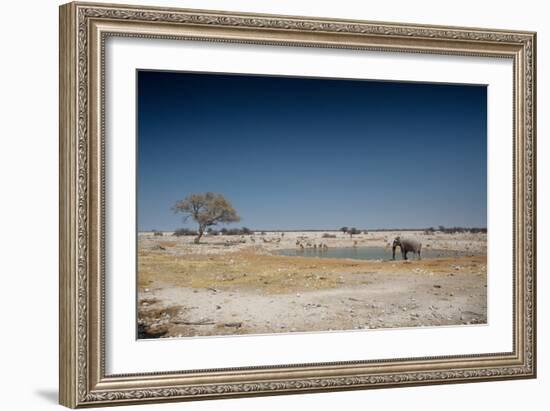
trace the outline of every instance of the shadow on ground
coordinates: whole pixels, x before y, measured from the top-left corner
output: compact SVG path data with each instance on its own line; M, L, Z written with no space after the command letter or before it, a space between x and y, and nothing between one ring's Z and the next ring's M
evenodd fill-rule
M54 389L40 389L36 391L35 390L35 394L40 397L41 397L51 403L58 404L58 390Z

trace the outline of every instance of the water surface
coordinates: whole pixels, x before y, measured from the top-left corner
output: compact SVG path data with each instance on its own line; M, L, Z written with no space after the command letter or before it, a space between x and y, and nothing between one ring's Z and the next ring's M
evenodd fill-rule
M335 248L321 249L308 248L304 249L285 249L276 251L279 255L290 256L316 257L327 258L362 259L363 260L389 260L393 257L391 248L379 247L333 247ZM423 249L421 255L423 259L481 255L478 253L448 250L441 250ZM396 260L401 260L402 256L399 247L396 251ZM408 259L413 259L418 258L410 251L407 255Z

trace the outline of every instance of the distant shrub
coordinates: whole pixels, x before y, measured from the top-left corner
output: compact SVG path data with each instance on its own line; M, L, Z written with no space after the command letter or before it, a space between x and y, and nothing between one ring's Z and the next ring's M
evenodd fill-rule
M357 234L361 234L361 231L354 227L349 229L348 228L347 234L353 235Z
M176 236L196 236L197 234L198 233L194 230L189 229L185 228L182 228L175 231L174 231L173 235Z
M153 231L154 236L163 236L163 232L159 231Z
M230 235L228 236L239 235L251 235L255 232L246 227L242 227L243 228L233 228L231 229L223 228L218 232L224 235Z
M487 233L487 228L481 228L475 227L471 228L461 227L449 227L439 226L438 231L448 234L465 233ZM430 228L425 231L427 233L433 233L435 230L432 228Z
M336 235L334 234L324 233L322 236L322 238L336 238Z

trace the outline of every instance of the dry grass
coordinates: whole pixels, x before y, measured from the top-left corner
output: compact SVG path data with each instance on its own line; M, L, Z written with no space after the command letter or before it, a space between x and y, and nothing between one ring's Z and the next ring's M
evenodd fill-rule
M272 294L315 290L340 287L344 282L338 274L355 274L416 272L420 274L447 274L459 269L464 273L475 273L486 272L486 256L460 257L414 261L397 261L383 262L339 259L298 257L258 254L251 250L244 250L226 255L185 255L177 256L165 250L139 250L138 277L140 288L159 286L176 286L181 287L227 289L232 288L257 290ZM357 276L357 283L364 283L365 276ZM346 281L347 286L353 286Z

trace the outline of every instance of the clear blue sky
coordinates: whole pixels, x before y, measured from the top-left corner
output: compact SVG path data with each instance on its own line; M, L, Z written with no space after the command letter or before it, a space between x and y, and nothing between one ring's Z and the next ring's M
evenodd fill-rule
M256 229L319 229L352 226L360 228L415 228L435 226L486 227L487 185L486 86L480 86L282 77L223 75L194 73L138 71L138 194L137 205L139 230L168 230L195 226L170 210L173 204L189 194L209 191L221 193L231 201L243 220L235 225Z

